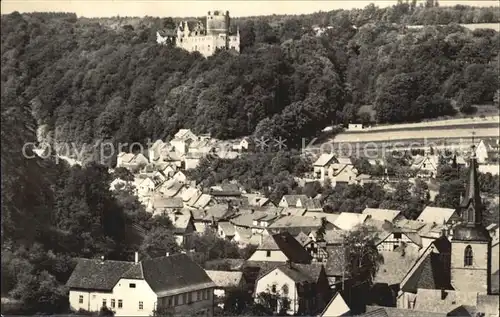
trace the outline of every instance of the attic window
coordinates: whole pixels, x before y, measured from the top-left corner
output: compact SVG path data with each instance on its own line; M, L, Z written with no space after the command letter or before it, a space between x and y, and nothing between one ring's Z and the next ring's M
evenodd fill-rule
M394 238L397 239L401 239L402 236L401 233L397 232L395 233L394 234Z
M136 288L136 284L134 283L130 283L129 286L131 288Z
M266 252L266 257L271 257L271 252L272 251L268 250Z

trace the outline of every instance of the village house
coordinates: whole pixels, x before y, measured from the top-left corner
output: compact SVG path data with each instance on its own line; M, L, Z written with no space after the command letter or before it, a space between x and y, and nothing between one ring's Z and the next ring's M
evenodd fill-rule
M427 206L421 213L417 219L417 221L429 224L446 224L450 225L455 224L461 220L461 218L455 210L450 208L443 208Z
M436 178L438 166L439 166L439 157L436 155L427 155L425 156L418 156L414 159L410 168L415 171L418 178Z
M232 145L232 149L236 151L244 152L250 150L251 150L254 145L254 144L250 138L244 138L237 142L237 143Z
M374 219L380 221L387 221L391 223L394 223L401 220L405 219L405 217L400 210L394 210L375 208L368 208L368 207L363 210L362 214L367 215L372 219Z
M313 163L313 168L314 178L320 181L324 181L328 176L328 170L331 164L335 163L335 157L333 154L323 153L325 154L321 154L319 158Z
M186 189L185 184L173 178L165 182L155 189L155 192L162 195L162 196L171 198L172 197L181 197L184 192Z
M173 226L173 230L177 244L180 246L190 246L191 238L195 230L194 222L191 214L189 211L185 212L180 211L176 211L168 215L171 221Z
M140 153L138 154L122 152L118 154L116 168L122 167L127 169L135 173L136 172L140 170L141 168L149 163L148 159L142 154Z
M179 211L183 208L183 203L182 198L178 197L166 197L160 194L154 194L151 198L145 210L152 213L155 215L167 215L174 212Z
M224 307L224 300L226 296L226 292L236 289L243 289L246 283L242 272L234 271L207 270L206 270L206 273L215 284L214 296L214 300L215 304L222 308Z
M330 165L328 172L332 187L335 187L339 184L346 184L344 185L353 184L358 182L358 172L356 168L352 164L350 158L338 158L339 163L334 164Z
M306 315L313 316L322 311L331 295L331 291L329 286L324 267L320 264L297 264L292 262L288 262L263 273L257 280L255 287L255 294L257 301L261 293L268 293L278 297L273 310L278 313L284 309L287 314L291 314Z
M305 195L284 195L281 199L278 206L281 207L291 207L302 208L306 201L308 201L310 198Z
M322 225L322 218L317 218L301 216L295 216L291 215L289 216L284 216L278 219L271 224L268 228L269 232L276 233L286 231L293 235L298 235L301 231L307 234L313 231L317 231ZM327 221L326 225L326 229L330 230L336 227Z
M487 163L491 161L494 162L498 162L498 157L500 152L499 139L494 140L490 139L484 139L480 141L475 150L475 154L477 158L478 163L483 164Z
M349 231L354 229L358 226L363 224L369 217L369 215L363 214L353 213L343 212L339 214L334 223L335 226L340 229L345 231Z
M401 253L410 254L414 254L418 255L420 250L423 246L422 239L419 234L415 231L406 230L398 227L392 227L391 230L379 233L378 238L377 244L377 248L379 252L386 251L392 252L393 251L398 251Z
M220 238L224 239L231 240L233 239L236 233L236 231L235 226L231 223L227 221L222 221L217 223L217 232Z
M138 253L136 253L134 262L118 261L99 259L78 259L77 264L68 281L70 309L74 311L83 310L97 313L102 307L106 307L115 312L115 316L151 316L156 311L170 311L174 316L203 314L205 316L213 316L213 294L215 285L203 269L184 254L179 254L139 261Z
M174 147L176 152L183 155L187 153L190 145L193 141L198 140L198 136L195 135L191 130L187 129L180 129L174 136L174 137L170 142L170 144Z
M301 263L306 264L311 263L312 258L294 237L289 232L282 232L284 233L275 234L264 237L262 242L248 260L248 261L267 262L280 262L284 263L288 261L295 263Z

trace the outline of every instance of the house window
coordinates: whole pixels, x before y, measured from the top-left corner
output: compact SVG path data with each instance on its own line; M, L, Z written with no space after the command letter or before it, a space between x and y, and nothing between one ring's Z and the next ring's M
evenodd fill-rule
M107 301L108 300L104 299L102 301L102 306L105 307L107 306Z
M136 284L134 283L130 283L129 286L131 288L136 288Z
M167 307L171 307L172 305L172 297L168 297L167 300Z
M141 301L139 301L139 310L143 310L143 302Z
M202 300L202 292L201 291L197 291L197 299L198 301Z
M472 249L470 245L469 245L465 248L464 257L464 266L472 266L473 264L473 253Z
M402 236L401 233L394 233L394 238L397 239L401 239Z
M209 290L207 289L203 291L203 299L206 300L209 298Z
M266 257L271 257L271 252L272 251L268 250L266 252Z
M276 285L272 285L272 293L276 293Z
M189 292L187 295L187 302L190 303L192 302L192 292Z
M111 304L110 302L111 308L115 308L115 299L111 299Z
M83 304L83 295L80 295L79 298L79 304Z
M123 302L120 298L120 300L118 300L118 308L123 308Z
M187 302L187 295L185 292L182 296L182 300L183 304L186 304Z
M179 301L180 295L176 295L174 298L174 306L175 306L179 305Z

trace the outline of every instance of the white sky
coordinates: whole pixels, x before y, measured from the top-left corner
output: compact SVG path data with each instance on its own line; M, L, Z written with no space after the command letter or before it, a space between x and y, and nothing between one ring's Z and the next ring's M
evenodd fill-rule
M78 16L93 17L130 16L156 16L163 17L170 16L174 17L205 16L207 11L220 10L229 10L232 17L245 16L280 14L305 14L320 11L328 11L338 9L362 8L372 2L381 7L389 6L395 4L397 0L376 0L372 1L360 0L329 0L288 1L284 0L278 1L229 1L215 1L201 0L195 1L163 0L146 0L140 1L128 0L9 0L1 0L1 14L7 14L14 11L25 12L75 12ZM439 0L441 6L452 6L458 4L477 6L499 6L499 0Z

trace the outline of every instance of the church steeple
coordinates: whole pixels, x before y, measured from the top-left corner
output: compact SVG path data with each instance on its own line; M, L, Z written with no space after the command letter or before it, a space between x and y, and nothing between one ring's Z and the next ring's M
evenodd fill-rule
M482 217L483 207L477 173L477 163L474 144L471 148L470 162L466 187L464 196L463 196L457 211L460 216L461 214L462 223L454 228L453 240L472 241L488 241L490 238L488 233L482 223Z
M467 226L472 227L482 224L482 209L483 209L477 172L477 161L475 151L475 147L476 146L472 145L470 159L469 168L465 193L460 204L460 208L462 212L462 217L464 222Z

